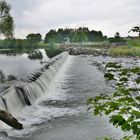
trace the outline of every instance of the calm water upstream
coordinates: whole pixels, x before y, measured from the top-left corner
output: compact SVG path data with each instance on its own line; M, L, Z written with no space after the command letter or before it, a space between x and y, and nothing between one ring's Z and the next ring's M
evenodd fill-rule
M9 56L5 55L0 55L0 69L3 73L3 74L7 76L9 75L13 75L19 78L23 77L29 74L35 70L36 69L41 67L40 62L39 60L32 60L28 59L27 54L21 54L23 55L18 55L14 56L14 55Z
M24 109L18 116L18 118L24 125L24 129L20 131L14 130L8 127L2 130L7 133L1 133L5 139L10 140L95 140L100 137L108 136L119 139L122 135L121 131L115 128L108 122L108 118L104 116L102 117L96 117L87 110L86 102L88 98L95 96L101 93L109 93L114 90L106 84L103 75L101 71L99 71L97 67L93 65L93 61L105 61L116 60L111 58L96 57L88 56L69 56L64 64L55 77L46 95L40 99L33 105ZM122 62L122 59L117 60Z
M28 54L24 53L22 54L0 54L0 72L1 70L3 74L7 77L8 75L12 75L17 77L18 79L26 77L32 73L36 70L42 67L43 64L39 63L42 61L37 59L33 60L28 58ZM42 52L43 58L44 59L48 60L48 57L46 55L44 50L43 49L39 49L40 52Z

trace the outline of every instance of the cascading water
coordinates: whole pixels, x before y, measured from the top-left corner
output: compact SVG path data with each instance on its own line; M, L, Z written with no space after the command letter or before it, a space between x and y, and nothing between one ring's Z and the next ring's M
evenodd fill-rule
M0 101L0 108L6 110L11 113L13 114L17 114L20 111L26 106L28 105L32 105L38 98L47 93L47 90L51 82L56 74L67 58L69 53L65 52L57 56L52 59L42 68L37 72L33 74L27 79L23 81L17 81L19 82L12 85L12 86L2 93L1 92Z
M5 98L0 98L0 106L7 107L7 110L9 110L15 114L19 111L21 111L20 113L16 115L18 119L23 125L24 129L19 131L11 128L2 127L0 134L0 138L4 136L3 140L46 140L46 138L49 140L94 140L97 138L108 136L116 139L120 139L123 135L120 130L121 129L116 129L108 122L108 118L104 116L102 117L98 117L88 114L87 109L86 102L88 98L93 97L102 93L104 94L106 93L108 94L114 90L108 85L107 85L102 72L98 64L105 64L101 62L105 62L116 61L123 62L122 59L114 59L109 57L103 58L105 57L81 56L70 56L66 53L59 55L62 57L57 56L54 61L52 60L42 68L34 74L33 74L25 80L27 82L21 82L12 86L7 92L8 94L4 94L1 96ZM26 106L31 104L33 106ZM66 61L63 66L63 64L66 59ZM130 62L133 60L127 60ZM24 108L22 111L20 109ZM39 100L35 100L39 98Z

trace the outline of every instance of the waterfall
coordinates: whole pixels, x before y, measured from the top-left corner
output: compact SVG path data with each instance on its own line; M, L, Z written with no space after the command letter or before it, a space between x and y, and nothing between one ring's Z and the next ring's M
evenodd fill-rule
M19 82L12 85L12 86L5 91L1 93L0 98L0 109L3 109L13 114L17 114L19 112L26 106L28 106L34 104L37 99L46 94L47 94L47 89L49 88L50 84L61 67L69 55L67 52L64 52L51 59L48 63L39 70L32 74L26 79L19 81L17 81Z

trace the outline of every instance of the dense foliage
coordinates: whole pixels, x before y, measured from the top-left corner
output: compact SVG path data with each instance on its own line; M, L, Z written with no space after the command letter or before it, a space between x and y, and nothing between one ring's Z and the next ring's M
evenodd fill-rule
M48 57L51 58L63 52L63 49L61 48L59 48L55 46L53 44L51 45L46 49L45 50Z
M29 40L23 39L6 39L4 40L0 40L0 49L14 49L19 50L28 49L32 49L37 48L37 42L33 42Z
M104 36L103 35L101 31L99 31L91 30L91 31L86 27L81 28L81 27L77 29L71 29L67 28L65 29L61 28L56 31L57 30L51 30L46 34L45 38L45 42L48 43L53 42L58 43L62 43L64 42L66 38L68 38L70 42L97 42L105 40L108 37Z
M139 140L140 138L140 86L139 88L140 80L140 67L134 66L136 67L125 67L125 68L120 64L110 62L106 65L105 69L105 73L104 77L108 80L111 81L115 81L116 85L116 91L112 94L102 94L88 100L88 105L90 106L90 110L92 108L95 115L100 115L104 114L109 116L110 120L110 121L114 126L119 127L124 131L126 132L130 132L133 134L132 137L126 136L124 139L128 140L132 138L134 140Z
M140 38L140 26L136 26L132 28L128 33L130 32L134 32L138 33L138 34Z
M10 5L5 2L7 1L3 0L0 0L0 34L4 35L6 38L12 38L13 36L14 27L14 23L13 19L10 14Z
M40 42L42 38L42 35L39 33L36 34L32 33L30 34L28 34L26 38L27 40L33 42L33 43L38 42Z

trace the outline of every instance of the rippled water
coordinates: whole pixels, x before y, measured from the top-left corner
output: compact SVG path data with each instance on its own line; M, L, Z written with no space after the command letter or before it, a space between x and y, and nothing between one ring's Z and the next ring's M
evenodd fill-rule
M52 83L48 92L46 96L38 100L35 105L26 108L19 114L18 118L24 125L24 129L20 131L15 130L10 128L5 129L6 134L3 132L4 139L17 140L95 140L99 137L108 136L119 139L123 135L120 130L115 128L108 122L108 118L104 116L102 117L96 117L91 113L87 111L86 101L90 97L96 96L101 93L105 93L109 94L113 89L106 85L102 72L92 63L95 61L110 61L110 60L114 61L117 59L108 58L104 59L103 57L81 56L69 56L68 60L65 63L63 67L62 67ZM117 61L122 61L122 59L118 59Z

